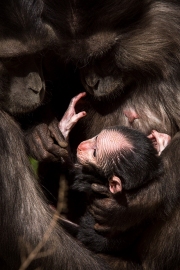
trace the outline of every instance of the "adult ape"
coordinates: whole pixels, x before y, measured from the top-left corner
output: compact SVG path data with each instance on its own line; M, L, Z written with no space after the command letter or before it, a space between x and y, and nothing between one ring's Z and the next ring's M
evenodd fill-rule
M0 181L1 192L0 201L1 206L0 219L0 229L2 233L0 244L0 264L2 270L19 269L35 269L39 268L46 269L108 269L101 260L81 246L64 232L63 229L56 224L51 227L52 230L46 242L42 240L52 222L52 212L43 196L37 181L31 169L25 149L24 141L24 137L20 128L14 119L14 116L33 110L42 103L44 95L44 84L41 69L41 62L35 54L44 48L49 42L49 37L52 37L51 28L41 20L41 13L43 8L42 1L7 0L0 3L1 10L0 23L0 58L1 67L0 72L1 76L0 95ZM43 243L38 253L31 253L40 243Z
M180 76L180 19L179 14L180 8L179 1L153 0L125 0L71 1L58 6L58 1L45 0L46 4L46 19L56 30L59 40L59 54L66 61L72 62L79 70L82 83L87 93L86 102L79 110L87 110L87 116L78 123L70 135L71 146L74 153L80 142L94 136L107 126L118 125L129 126L144 132L147 136L154 129L162 133L166 133L173 137L180 127L179 94L180 84L179 80ZM176 167L179 157L178 148L174 148L173 139L166 153L165 170L173 172L170 178L179 178L179 173ZM42 128L37 141L49 141L43 138L44 129ZM40 144L46 154L51 153L51 149Z
M42 0L33 1L15 0L2 0L0 3L1 14L0 15L0 109L9 113L15 119L20 122L22 127L30 127L33 116L32 112L40 105L43 109L47 101L47 92L45 92L45 82L43 74L42 65L44 58L44 54L55 41L55 35L51 27L43 21L41 17L44 5ZM35 121L38 122L38 116L35 112ZM31 133L31 130L25 133Z
M53 213L43 195L40 187L31 169L24 145L23 135L19 127L11 117L6 113L0 110L0 132L1 136L0 145L0 155L1 159L0 166L0 185L1 193L0 200L1 208L0 229L2 233L0 244L0 261L2 270L31 269L35 269L40 268L45 270L54 269L73 269L95 269L99 270L104 269L108 269L104 261L99 258L80 245L66 233L56 223L52 226ZM38 253L33 253L40 242L42 245ZM43 239L51 227L51 232L46 240Z
M84 106L87 113L87 117L82 119L77 125L74 130L80 130L84 131L74 138L72 133L73 143L77 137L77 141L75 147L83 140L91 137L101 131L104 127L118 124L130 126L136 129L140 129L148 135L153 129L173 135L179 130L179 62L180 33L179 31L180 21L179 14L180 6L178 1L153 0L129 1L125 0L121 1L100 0L96 1L70 1L63 5L58 5L58 1L45 1L47 10L46 17L47 19L55 29L60 41L59 52L66 62L70 59L79 69L81 80L84 87L87 92L87 102Z

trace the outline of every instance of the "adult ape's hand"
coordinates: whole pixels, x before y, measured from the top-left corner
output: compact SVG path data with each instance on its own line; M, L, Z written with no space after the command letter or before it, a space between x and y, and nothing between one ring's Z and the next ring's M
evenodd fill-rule
M61 159L67 159L68 157L68 153L67 149L68 145L58 127L58 121L55 117L50 120L49 119L45 122L43 122L38 124L26 132L25 139L26 137L26 142L29 153L32 157L39 161L46 161L59 162L63 160Z
M76 113L75 107L77 103L80 99L87 94L83 92L72 98L68 107L60 122L55 118L51 115L46 117L46 121L38 124L26 133L26 142L30 155L39 161L47 161L56 162L60 161L64 163L65 161L69 161L70 158L68 154L68 138L70 132L74 126L82 117L86 116L86 112L84 111Z
M119 228L118 223L118 221L120 226L121 222L120 205L118 202L117 198L117 194L112 194L106 186L97 184L92 184L91 186L92 190L96 193L95 198L91 204L89 208L90 213L92 214L94 218L96 223L94 227L98 232L111 236L115 235Z

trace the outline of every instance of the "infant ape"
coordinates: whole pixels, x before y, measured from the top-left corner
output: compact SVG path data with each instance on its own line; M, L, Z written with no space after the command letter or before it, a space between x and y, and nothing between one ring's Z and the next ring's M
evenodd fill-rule
M79 144L77 151L77 162L75 163L73 172L75 180L73 185L73 189L83 192L87 195L87 209L81 220L79 228L71 223L61 220L62 225L70 232L74 235L90 249L98 253L104 253L115 256L125 252L130 248L144 228L144 221L139 220L140 224L136 223L136 209L134 217L130 210L128 213L128 204L130 203L127 198L132 196L136 197L136 193L141 193L141 190L145 189L153 182L160 181L163 167L159 156L170 141L170 136L154 131L147 137L141 132L124 126L115 126L104 129L96 136ZM121 228L116 227L117 220L112 216L112 223L114 228L114 232L110 234L100 233L94 229L98 226L88 209L96 195L92 191L91 184L96 183L107 186L118 206L119 215L118 218L122 220ZM59 128L67 141L69 133L76 122L87 113L84 112L75 114L75 106L78 100L86 94L82 93L72 99L68 109L59 124ZM141 212L138 209L140 217Z
M91 172L93 176L96 172L99 177L103 177L105 179L104 184L109 183L109 188L110 192L115 193L122 191L122 180L124 185L132 187L134 184L137 188L137 182L144 183L156 177L159 171L159 159L158 157L170 141L170 136L166 134L160 133L154 130L152 132L147 138L142 132L123 126L115 126L104 129L96 136L79 144L77 151L77 158L78 162L74 167L82 167L82 172ZM136 181L133 185L134 179L135 177Z
M162 173L162 166L160 157L158 155L168 143L171 138L165 134L158 133L157 131L153 131L147 138L143 133L128 127L120 126L115 126L104 129L96 136L79 144L77 151L77 164L75 164L75 180L73 188L78 190L87 194L87 206L94 196L91 190L91 184L96 183L103 184L109 187L109 191L112 193L114 198L122 208L122 212L118 219L125 219L121 215L126 215L125 210L128 204L126 198L126 194L130 194L147 186L153 181L159 181ZM114 230L114 235L101 234L95 230L95 222L93 216L89 213L88 208L81 220L77 238L82 242L90 249L98 253L106 253L112 255L118 255L123 249L123 253L135 241L142 229L141 226L136 226L123 230ZM114 227L116 227L116 220L114 220ZM153 143L149 140L152 139Z

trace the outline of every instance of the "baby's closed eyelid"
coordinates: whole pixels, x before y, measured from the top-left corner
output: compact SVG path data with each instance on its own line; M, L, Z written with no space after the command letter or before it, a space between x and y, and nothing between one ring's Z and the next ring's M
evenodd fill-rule
M97 149L97 139L98 135L97 137L96 135L94 139L95 143L93 151L93 157L97 158L96 157Z

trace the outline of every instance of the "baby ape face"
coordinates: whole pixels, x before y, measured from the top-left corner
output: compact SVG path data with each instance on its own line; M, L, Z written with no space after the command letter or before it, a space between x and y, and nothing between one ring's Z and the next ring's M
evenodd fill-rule
M119 153L123 150L131 149L133 148L131 143L125 137L125 136L116 130L112 129L104 129L96 136L88 140L84 141L80 143L77 149L77 156L78 162L82 164L83 165L93 164L97 167L103 169L101 170L106 171L109 166L108 164L110 164L116 160L118 159L118 153Z

